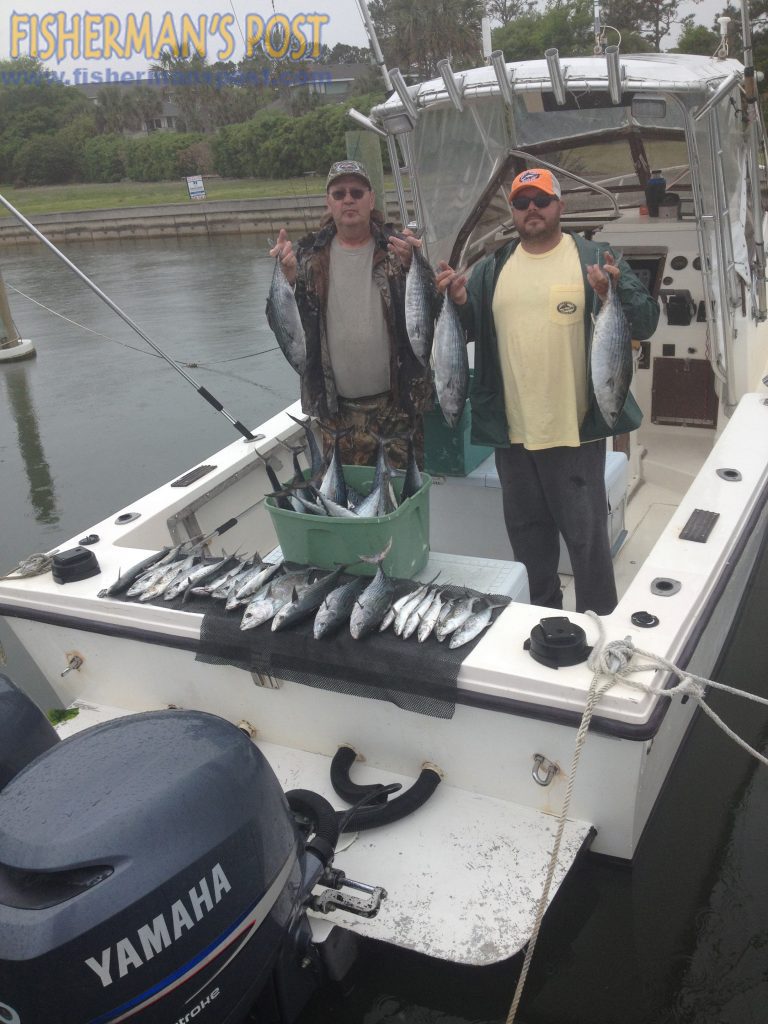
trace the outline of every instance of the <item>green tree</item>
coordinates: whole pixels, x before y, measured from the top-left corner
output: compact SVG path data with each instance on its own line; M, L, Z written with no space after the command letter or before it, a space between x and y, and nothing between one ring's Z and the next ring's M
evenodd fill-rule
M64 183L72 179L74 172L74 162L72 150L65 140L55 135L36 135L24 142L15 155L13 163L14 178L16 185L35 186Z
M451 58L454 70L477 65L482 59L480 28L484 10L483 0L421 0L417 4L411 0L372 0L369 9L388 67L398 66L404 74L413 73L422 79L436 75L436 61L446 57Z
M148 128L152 120L159 118L163 110L163 96L161 91L156 87L139 83L132 91L132 99L135 110L141 123Z
M163 51L155 64L151 66L151 71L165 83L167 97L173 99L180 111L184 130L194 132L210 132L215 129L217 101L214 75L204 55L198 51L178 53L169 48Z
M139 126L137 113L128 89L118 83L114 83L100 87L96 99L96 124L98 131L102 134L119 134L125 131L136 130Z
M710 56L714 54L720 43L719 33L700 25L695 24L692 15L684 19L683 28L674 51L685 54L698 54Z
M551 47L557 48L561 57L590 55L594 46L593 14L591 0L576 0L572 3L549 3L543 12L532 10L520 16L514 22L493 31L492 38L494 47L503 50L506 61L516 61L541 58L545 50Z
M22 171L16 160L25 143L39 136L51 138L60 130L91 110L90 102L81 91L64 85L55 79L38 60L30 58L0 61L0 181L8 182L36 175L31 163L35 150L24 151ZM69 180L73 173L67 144L65 140L61 145L53 142L51 149L56 151L62 160L61 180ZM46 160L46 170L39 173L50 178L54 173Z
M372 53L368 47L360 47L338 42L333 48L329 48L325 45L322 46L320 57L318 62L324 64L348 64L369 63L372 59Z
M662 40L668 35L674 26L684 21L680 11L683 0L607 0L603 13L605 23L619 29L623 37L625 32L639 32L640 37L648 43L653 51L660 52ZM700 3L702 0L690 0L691 3ZM627 50L622 42L622 49Z
M505 26L519 18L534 11L536 6L535 0L487 0L485 7L487 15L493 21Z

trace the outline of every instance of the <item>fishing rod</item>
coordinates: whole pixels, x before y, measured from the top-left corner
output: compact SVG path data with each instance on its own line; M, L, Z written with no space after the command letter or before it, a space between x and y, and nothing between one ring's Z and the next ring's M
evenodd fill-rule
M60 259L104 302L162 358L190 384L194 387L198 394L216 410L221 413L236 430L247 440L251 441L259 439L250 432L244 424L230 415L221 403L204 386L200 384L141 330L138 325L44 235L0 193L0 203Z

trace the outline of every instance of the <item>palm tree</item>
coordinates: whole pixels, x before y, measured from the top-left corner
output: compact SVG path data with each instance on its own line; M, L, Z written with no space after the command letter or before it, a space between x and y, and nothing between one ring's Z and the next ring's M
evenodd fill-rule
M163 97L160 90L147 85L137 85L133 91L132 98L134 105L145 131L150 131L150 122L162 114L163 104Z

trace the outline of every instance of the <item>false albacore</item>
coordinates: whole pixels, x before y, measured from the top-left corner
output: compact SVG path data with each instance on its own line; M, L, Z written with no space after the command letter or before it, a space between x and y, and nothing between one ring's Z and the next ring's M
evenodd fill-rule
M311 421L306 421L300 420L289 413L285 414L301 427L305 434L307 444L310 456L311 477L317 476L323 470L323 461L319 446L315 435L310 426Z
M435 330L434 348L435 386L439 403L444 417L449 426L455 427L461 418L467 397L469 382L469 370L465 336L455 305L446 293Z
M378 566L376 574L363 592L359 596L352 610L350 618L350 633L354 639L360 639L369 633L377 629L391 604L395 589L395 582L383 571L383 562L392 547L392 538L378 555L370 556L361 556L361 560Z
M429 361L434 331L434 318L432 308L433 297L435 293L434 273L418 247L414 245L410 266L406 277L405 300L405 311L406 329L412 350L419 362L425 367Z
M360 576L338 587L328 594L316 614L313 630L315 639L320 639L333 633L348 621L358 597L369 581L366 577Z
M632 374L631 331L613 281L609 276L609 292L595 320L590 355L591 373L596 401L601 414L610 430L615 427L627 398Z
M285 357L296 372L300 374L304 372L306 356L306 347L304 331L294 293L283 272L278 258L275 263L266 309L267 320Z

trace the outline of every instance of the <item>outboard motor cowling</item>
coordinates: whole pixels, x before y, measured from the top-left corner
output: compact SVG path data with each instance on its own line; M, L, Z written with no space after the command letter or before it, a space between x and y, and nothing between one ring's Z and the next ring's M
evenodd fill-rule
M38 706L5 675L0 672L0 790L4 787L20 770L42 753L59 742L58 734Z
M101 1024L126 1020L143 1024L231 1024L242 1021L265 987L276 963L298 958L309 931L301 902L305 849L280 786L265 758L242 731L218 717L198 712L171 710L124 717L89 729L58 744L19 773L0 794L0 1009L13 1024Z
M58 734L33 700L0 672L0 789L40 754L43 754L58 742Z

